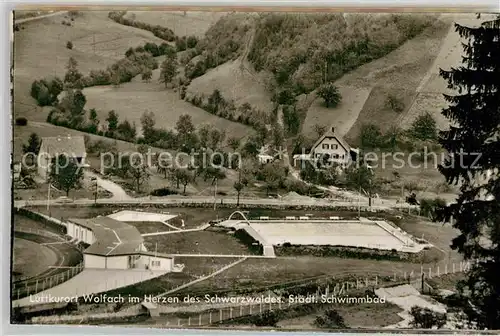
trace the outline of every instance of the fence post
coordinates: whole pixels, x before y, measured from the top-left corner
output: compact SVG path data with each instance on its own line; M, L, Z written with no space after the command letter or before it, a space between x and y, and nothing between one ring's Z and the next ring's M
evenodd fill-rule
M437 276L439 277L440 276L440 272L439 265L437 267Z
M229 307L229 318L232 319L232 307Z
M222 321L222 309L219 309L219 321Z
M191 317L189 315L188 317L188 326L192 325L191 324L191 320L190 322Z
M448 274L448 268L446 263L445 265L445 272L444 270L445 273L443 274Z
M39 292L38 291L38 280L37 278L35 285L35 293Z
M243 314L242 311L242 307L244 306L240 305L240 314L239 312L240 318Z
M179 317L178 320L178 326L182 325L181 324Z
M209 311L209 323L211 326L212 322L212 311Z
M262 313L262 300L260 303L260 313Z
M452 272L455 273L455 263L453 263L452 266Z
M249 308L250 306L249 311L249 315L252 315L252 307L254 306L250 305ZM290 306L290 301L289 304Z
M379 276L375 275L375 286L378 286L378 277Z
M199 326L201 326L202 316L200 312L199 319Z
M19 301L20 292L18 288L17 293L17 298Z
M429 271L428 278L432 278L432 269L433 268L429 267Z
M395 283L397 280L396 272L394 272L394 278L393 279Z

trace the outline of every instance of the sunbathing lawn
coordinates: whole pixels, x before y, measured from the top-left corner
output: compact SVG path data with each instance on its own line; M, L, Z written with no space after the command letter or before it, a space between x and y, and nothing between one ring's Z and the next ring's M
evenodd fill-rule
M137 228L138 231L142 234L151 233L162 232L175 231L175 230L161 222L125 222L128 224Z
M236 239L229 234L220 232L203 231L175 233L155 236L144 237L146 249L154 252L157 243L157 251L161 253L186 254L216 254L247 255L251 254L244 244L242 244Z

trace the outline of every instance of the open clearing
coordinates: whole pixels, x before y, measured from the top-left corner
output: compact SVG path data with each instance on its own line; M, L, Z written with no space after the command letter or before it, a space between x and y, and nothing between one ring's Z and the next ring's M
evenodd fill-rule
M327 108L322 98L316 98L310 106L302 128L302 132L306 137L314 139L318 136L313 129L316 124L323 126L330 126L335 128L335 132L343 136L349 131L358 118L359 114L370 94L371 88L359 88L351 86L337 86L342 97L341 103L335 108ZM316 95L315 91L309 94Z
M386 101L389 94L393 94L401 100L408 110L415 95L416 90L425 74L432 65L440 49L451 23L449 18L442 18L437 20L429 27L416 37L408 41L401 46L384 57L366 64L347 74L337 81L339 85L351 85L357 87L373 88L361 111L357 120L348 133L348 138L356 140L363 123L374 123L385 130L393 125L397 125L398 114L387 107Z
M159 222L150 222L152 221L144 222L140 222L136 221L132 222L128 222L124 221L128 224L137 228L138 231L142 234L144 234L162 232L176 231L163 223Z
M133 123L134 121L140 132L140 118L145 111L152 111L155 115L156 123L156 127L170 129L174 129L177 121L181 115L188 114L192 117L192 122L196 127L204 123L208 123L217 128L226 131L226 138L233 136L240 138L245 136L253 131L250 127L215 116L187 102L180 99L179 94L171 89L165 89L164 85L157 81L158 76L154 74L154 79L149 83L144 83L137 76L131 83L123 83L119 87L107 86L103 86L87 88L83 91L87 99L86 109L94 108L97 110L99 119L104 120L110 110L115 110L122 121L126 119Z
M150 251L155 251L157 245L158 252L162 253L183 254L218 254L247 255L251 254L248 250L245 245L241 244L237 239L226 233L206 231L199 231L195 232L181 232L156 236L144 237L146 248Z
M428 112L435 118L440 129L447 129L449 122L441 113L443 108L448 105L442 94L453 94L452 90L447 88L447 83L439 74L440 69L448 70L452 68L461 65L463 53L462 43L464 42L453 26L449 30L441 46L441 48L433 64L430 68L417 89L417 95L410 109L400 121L400 126L404 129L408 128L417 117L422 114ZM484 16L480 21L474 14L456 14L451 17L459 23L468 26L477 26L479 22L483 22Z
M202 38L210 26L217 22L217 20L227 14L227 12L189 11L188 12L176 11L163 12L159 11L128 11L124 18L126 18L148 23L152 25L158 25L172 29L176 35L183 36L194 35Z
M44 77L58 76L63 78L69 58L73 57L78 63L78 70L85 75L91 70L105 69L122 57L129 46L137 46L149 41L158 43L163 41L149 32L118 24L107 18L107 11L81 11L73 22L63 16L53 16L22 24L25 29L15 32L14 55L14 112L15 116L23 115L30 120L45 121L49 108L45 108L43 113L24 104L36 105L34 99L30 97L30 88L33 81ZM72 50L66 48L66 43L71 40L74 46ZM61 24L62 20L71 21L72 27ZM96 43L94 48L94 38Z
M246 103L266 113L270 113L273 108L273 104L271 100L271 96L264 84L264 80L260 74L254 74L246 69L252 67L238 59L239 60L229 61L213 69L208 70L205 74L192 80L185 95L189 97L194 94L198 96L202 94L207 98L213 93L215 89L218 89L224 99L228 101L233 100L236 106Z

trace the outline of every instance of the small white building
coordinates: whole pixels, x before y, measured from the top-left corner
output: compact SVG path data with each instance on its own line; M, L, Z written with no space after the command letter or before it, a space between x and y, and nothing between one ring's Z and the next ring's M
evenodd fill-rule
M100 216L92 219L69 219L67 225L67 234L72 237L78 242L82 242L91 245L84 250L84 267L89 268L120 269L131 269L136 268L141 269L162 270L171 271L174 267L174 261L173 257L159 255L155 253L148 252L144 245L144 241L138 230L133 226L123 222L104 216Z
M66 135L68 136L47 137L43 137L38 155L38 173L42 179L47 180L50 170L50 166L52 159L61 155L65 155L71 158L75 158L80 165L87 166L85 160L87 155L83 136L76 136Z

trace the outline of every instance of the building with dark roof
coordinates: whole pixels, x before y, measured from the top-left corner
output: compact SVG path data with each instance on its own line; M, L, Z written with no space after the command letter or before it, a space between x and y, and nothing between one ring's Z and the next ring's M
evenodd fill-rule
M120 221L104 216L100 216L92 219L82 219L70 218L67 223L67 234L73 238L75 242L82 242L89 245L84 251L84 264L86 268L122 269L143 268L141 269L164 270L172 271L174 265L174 258L167 256L159 255L155 253L148 252L144 245L144 240L136 227Z
M38 174L44 179L48 178L49 167L53 158L63 155L76 159L82 166L86 166L85 159L87 155L86 153L85 144L83 136L69 136L47 137L43 137L42 139L38 157Z

